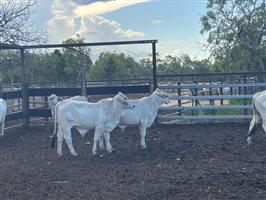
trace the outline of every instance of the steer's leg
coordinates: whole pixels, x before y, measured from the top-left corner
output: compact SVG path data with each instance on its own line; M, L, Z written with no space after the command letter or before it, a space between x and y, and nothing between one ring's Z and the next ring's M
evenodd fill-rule
M63 135L64 133L61 126L59 124L58 128L57 139L57 153L59 156L60 158L62 155L62 148L63 138L64 136Z
M106 145L106 149L108 153L111 153L112 151L112 147L110 141L110 132L108 130L104 130L104 136Z
M104 150L105 149L104 144L104 137L103 134L100 138L99 142L99 146L100 150Z
M263 119L263 121L262 121L262 127L266 135L266 118ZM266 114L265 114L266 115ZM265 117L266 117L266 116Z
M76 151L74 149L72 141L71 132L71 128L69 127L67 127L64 132L64 138L66 141L68 147L70 151L73 156L77 156L78 155Z
M252 142L252 137L255 132L256 128L256 118L254 114L253 117L249 127L249 130L247 140L249 146Z
M97 145L99 141L101 136L102 136L102 129L98 128L95 129L94 137L94 141L92 151L93 155L96 155L97 153Z
M141 139L141 147L145 149L146 147L145 139L146 135L146 125L144 123L140 123L139 126L140 133Z
M4 136L4 119L1 123L1 131L0 136Z

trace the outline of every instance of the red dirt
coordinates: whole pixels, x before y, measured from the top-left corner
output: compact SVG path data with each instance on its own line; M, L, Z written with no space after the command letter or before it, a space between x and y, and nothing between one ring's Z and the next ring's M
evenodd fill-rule
M164 200L168 199L177 200L209 199L214 200L226 200L233 199L237 200L266 199L266 140L260 128L254 139L254 143L247 148L246 144L247 124L210 124L154 126L147 131L147 150L140 149L140 140L137 128L127 128L123 134L118 128L111 135L111 141L114 151L111 155L101 151L96 157L91 155L93 132L89 132L83 139L77 132L73 131L73 144L79 156L73 158L64 143L63 148L63 157L58 158L55 149L50 149L52 127L35 126L28 129L18 128L6 130L4 138L0 140L0 200L27 200L31 199L38 200L66 200L70 199L113 200ZM90 142L89 146L84 144Z

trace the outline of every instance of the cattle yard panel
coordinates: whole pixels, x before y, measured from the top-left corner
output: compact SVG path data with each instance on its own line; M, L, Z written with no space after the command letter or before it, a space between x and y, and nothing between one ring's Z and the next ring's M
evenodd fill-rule
M6 100L7 104L7 112L6 121L16 120L17 119L21 119L22 117L22 97L21 84L0 84L0 97Z
M252 109L250 100L255 92L266 89L266 72L258 73L208 74L167 76L158 75L158 87L171 95L171 104L162 106L159 111L158 118L160 122L173 122L184 123L188 121L212 120L217 121L227 119L233 120L238 119L251 119ZM10 111L7 116L7 121L19 119L40 117L46 119L51 116L50 109L48 109L47 98L53 93L59 96L66 98L78 95L85 95L89 97L89 101L95 101L94 95L102 99L104 95L110 95L118 92L122 92L128 95L133 94L142 95L143 93L150 94L153 87L150 79L126 79L124 80L85 81L83 82L48 82L36 83L38 82L24 84L25 93L27 96L26 106L27 110L24 115L21 109L21 104L22 97L21 84L15 85L0 85L1 97L6 100L10 101L18 99L20 109L15 111ZM230 101L236 99L236 102L232 104ZM14 103L9 104L11 110L12 105L17 105ZM236 115L233 111L237 111Z
M172 75L168 76L162 75L158 76L158 88L159 88L169 93L171 97L171 101L170 105L165 105L160 108L158 117L158 121L162 123L166 122L169 123L180 123L206 121L210 121L220 122L228 120L233 121L246 121L252 117L252 110L251 99L254 93L266 89L266 72L254 72L252 73L238 73L206 74L198 74Z
M34 45L16 45L0 44L0 50L9 50L13 49L20 50L20 70L21 88L22 86L21 92L22 100L23 124L24 128L29 126L29 118L30 114L29 103L30 102L29 97L29 93L34 92L29 90L26 77L26 73L25 52L26 50L35 49L45 49L60 48L64 48L85 47L107 46L116 45L123 45L152 44L152 57L153 79L153 83L156 89L157 80L156 82L157 75L156 72L157 72L156 67L156 43L158 43L158 40L138 40L136 41L122 41L106 42L86 43L56 44ZM88 91L84 88L86 87L83 83L81 87L81 94L85 96ZM138 88L132 87L130 88L131 93L135 93ZM124 90L124 88L119 87L112 92L115 92L120 90ZM113 88L108 88L108 90L103 90L103 92L108 92ZM140 90L147 91L147 87L144 87ZM84 83L83 75L81 81ZM80 52L74 49L73 50ZM37 90L34 91L37 92Z
M24 92L27 96L27 102L25 103L27 111L24 113L28 114L23 116L22 108L22 104L21 100L22 96L21 84L9 85L0 85L1 90L1 98L5 99L8 103L8 111L6 121L10 121L22 119L27 120L31 122L35 121L31 119L41 118L41 121L47 121L49 116L51 118L51 113L47 103L48 98L51 94L55 94L64 98L72 97L78 95L82 95L86 96L93 101L92 96L97 95L103 96L104 95L109 95L109 96L122 92L126 94L134 94L138 95L143 94L151 94L151 79L126 79L124 80L112 80L96 81L74 82L36 82L28 83L24 84ZM20 109L15 111L10 108L18 105ZM15 103L19 97L19 105ZM85 94L84 91L83 85L85 88Z

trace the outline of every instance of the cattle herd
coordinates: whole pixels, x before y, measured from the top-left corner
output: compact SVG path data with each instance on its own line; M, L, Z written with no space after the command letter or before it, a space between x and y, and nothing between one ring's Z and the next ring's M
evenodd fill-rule
M64 139L73 157L78 155L73 146L71 134L71 129L74 128L83 136L91 129L95 129L92 153L96 156L98 145L101 150L106 149L107 153L112 153L112 147L110 141L110 132L118 126L123 130L128 126L138 126L139 128L141 139L141 147L146 148L145 138L146 134L146 129L152 125L157 115L160 106L165 103L168 103L170 96L158 88L149 96L133 100L129 100L127 96L120 92L112 98L106 98L96 102L88 102L87 97L81 96L77 96L67 99L63 99L53 94L48 99L48 104L51 110L52 117L54 118L54 130L52 142L52 148L57 138L57 152L58 156L62 156L62 144ZM266 90L254 94L252 99L253 111L253 117L250 123L247 140L248 144L251 144L253 135L258 124L262 122L262 127L266 134ZM4 99L0 99L0 135L2 139L4 135L4 125L7 109L7 104Z

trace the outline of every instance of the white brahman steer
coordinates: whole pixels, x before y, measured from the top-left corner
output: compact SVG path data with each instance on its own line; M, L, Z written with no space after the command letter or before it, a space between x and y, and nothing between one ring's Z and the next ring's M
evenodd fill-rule
M1 130L0 132L0 136L4 136L4 128L5 124L4 126L6 115L7 109L7 105L5 101L5 100L0 98L0 126Z
M50 109L51 107L51 112L53 119L55 116L55 105L59 102L64 100L63 98L56 96L58 95L53 94L49 96L48 99L48 105ZM82 96L78 95L70 98L69 99L78 101L82 101L87 102L88 100L88 98L84 96Z
M249 131L247 139L248 144L251 144L252 142L252 136L254 133L256 129L257 124L262 122L262 127L265 133L266 133L266 90L264 91L258 92L254 94L252 99L253 111L253 117L250 124Z
M161 90L160 89L156 89L150 96L139 99L129 101L136 106L134 110L126 110L122 116L121 118L118 126L123 129L128 126L136 125L139 127L141 139L141 146L142 148L146 148L145 140L146 132L146 128L150 127L154 121L157 115L158 110L161 105L165 103L169 103L169 95Z
M79 131L83 137L87 131L91 129L95 129L94 140L92 151L94 155L97 154L97 145L101 136L103 135L106 143L106 149L110 154L112 151L112 147L110 143L110 133L118 124L122 114L127 110L135 107L129 100L125 95L120 92L115 96L116 97L104 99L98 102L94 103L78 101L68 100L63 101L58 103L55 108L55 122L58 121L57 145L57 152L59 156L62 156L62 143L64 138L72 155L76 156L77 154L73 147L71 135L71 128L73 127ZM53 142L55 142L56 132L55 130L54 133ZM56 131L56 122L55 124L55 129Z

